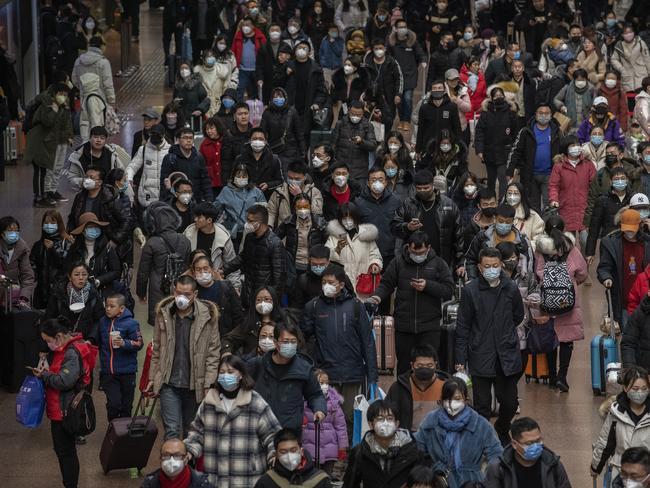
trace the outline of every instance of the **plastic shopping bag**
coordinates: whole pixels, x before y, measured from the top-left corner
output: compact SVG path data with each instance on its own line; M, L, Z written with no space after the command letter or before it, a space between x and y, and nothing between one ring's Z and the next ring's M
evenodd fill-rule
M45 388L41 379L33 376L27 376L23 382L16 398L16 420L25 427L32 428L36 428L41 424L46 404L45 395Z
M368 400L365 395L359 395L355 396L353 407L353 422L352 445L353 447L360 443L366 433L369 429L367 418L367 411L370 404L376 400L385 398L385 392L374 383L369 386Z

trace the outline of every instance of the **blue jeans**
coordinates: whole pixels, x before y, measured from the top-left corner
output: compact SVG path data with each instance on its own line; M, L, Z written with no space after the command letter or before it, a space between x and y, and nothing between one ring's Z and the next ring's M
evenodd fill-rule
M180 388L164 384L160 391L160 397L161 415L165 432L164 439L166 440L176 438L183 439L187 434L190 424L195 418L198 407L196 400L195 391L185 388Z
M401 100L399 107L399 117L402 122L410 122L412 113L412 109L413 105L412 103L413 97L413 90L405 90L402 95Z
M244 93L247 91L249 98L257 98L256 81L256 75L255 71L251 71L239 70L239 77L237 91L237 95L238 101L244 101Z

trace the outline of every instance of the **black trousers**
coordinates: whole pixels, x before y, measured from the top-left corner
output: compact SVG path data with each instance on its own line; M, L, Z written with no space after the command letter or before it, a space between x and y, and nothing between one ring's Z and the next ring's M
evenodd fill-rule
M124 14L125 18L131 18L131 35L135 37L139 36L140 5L140 0L123 0L122 4L125 10Z
M77 488L79 476L79 462L76 449L75 437L64 431L61 421L51 421L51 430L54 450L57 456L63 480L63 486L66 488Z
M107 415L109 422L116 418L127 417L131 417L135 388L135 373L120 375L102 374L100 377L100 384L106 396L107 401L106 405L107 411Z
M498 180L499 187L497 197L498 201L500 201L504 195L507 185L506 171L507 169L505 164L498 165L492 164L486 164L487 176L487 187L496 191L496 183Z
M549 377L552 384L555 380L559 380L566 382L567 375L572 355L574 343L572 342L561 342L559 347L547 354L549 369ZM557 367L558 348L559 350L559 371Z
M517 385L520 374L508 376L505 375L500 365L497 362L497 372L495 377L490 377L472 376L474 409L481 415L489 420L491 415L492 405L492 394L491 389L494 384L496 397L500 405L498 418L494 425L494 427L503 445L509 442L509 430L511 422L515 415L518 406Z
M46 169L37 165L33 163L33 191L35 199L44 196L45 192L45 183Z
M399 332L395 332L395 341L397 365L397 375L402 374L410 369L410 357L412 348L417 345L430 344L437 352L440 341L440 330L436 331L428 331L415 334Z

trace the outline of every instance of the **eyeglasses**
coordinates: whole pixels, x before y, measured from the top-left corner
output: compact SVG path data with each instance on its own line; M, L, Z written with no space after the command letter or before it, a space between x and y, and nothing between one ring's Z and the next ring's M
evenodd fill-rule
M182 461L185 459L185 455L179 454L163 454L165 455L161 455L161 460L166 461L172 459L172 458L177 461Z
M396 420L394 416L390 415L386 416L378 416L372 421L374 422L393 421L395 421Z

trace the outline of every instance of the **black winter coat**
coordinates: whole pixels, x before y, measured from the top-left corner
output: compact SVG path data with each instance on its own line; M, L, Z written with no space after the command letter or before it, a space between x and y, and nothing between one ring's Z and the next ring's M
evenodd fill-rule
M521 356L516 328L524 318L523 304L517 284L511 280L502 272L499 285L492 289L482 275L466 284L461 297L455 333L455 351L456 363L467 365L473 376L484 377L495 377L497 373L497 361L499 362L504 374L508 376L520 374L522 370Z
M111 224L104 228L106 236L112 241L117 244L125 241L128 237L128 233L131 220L131 216L129 211L127 211L119 200L119 196L116 190L112 187L108 185L102 185L99 193L94 202L91 211L95 214L99 221L109 222ZM67 227L67 231L70 232L79 226L79 218L81 214L85 213L86 201L88 197L88 191L84 189L75 196L68 218Z
M219 333L222 338L236 327L235 326L242 323L243 319L243 312L240 297L233 285L227 280L215 281L218 291L218 299L214 302L219 311ZM198 293L198 298L211 301L206 295L203 287L199 284Z
M292 214L289 218L284 221L277 229L277 234L280 239L284 241L284 246L288 254L295 260L298 248L298 236L297 223L298 219L296 215ZM314 246L319 245L325 245L328 237L327 230L327 221L318 215L311 214L311 225L308 234L307 244L308 250Z
M253 126L249 124L248 129L244 132L240 132L236 125L232 122L229 124L230 128L228 133L224 138L222 146L222 157L221 161L222 169L222 175L229 179L236 160L242 153L245 146L249 141L250 137L250 132ZM229 118L232 120L232 116Z
M210 99L205 88L202 83L200 75L193 73L188 80L177 80L174 88L173 99L180 99L180 110L184 121L190 121L192 116L192 112L197 110L204 114L210 109Z
M89 260L90 276L100 282L98 289L103 298L113 291L113 281L118 280L120 277L122 268L120 259L115 249L108 246L108 239L103 233L94 243L94 256ZM86 261L87 252L84 235L78 236L68 252L64 265L64 269L69 269L74 262Z
M337 200L333 197L331 192L333 184L331 175L325 178L321 188L321 192L323 199L323 218L328 222L337 218L337 214L339 205ZM350 202L353 202L361 193L362 189L360 184L353 179L348 179L348 185L350 189Z
M193 199L197 202L207 201L211 203L213 201L212 182L208 174L206 165L203 156L193 146L189 157L185 157L178 144L174 144L170 149L168 154L164 157L161 169L160 178L160 194L162 199L169 194L164 181L169 178L170 174L177 172L183 172L192 184L193 194Z
M273 79L274 67L278 64L277 60L277 56L274 52L271 42L267 41L258 51L256 59L256 80L265 80L262 89L262 98L265 105L269 104L271 100L272 90L277 86L268 81ZM283 42L280 42L277 47L281 46Z
M196 471L192 469L191 472L191 480L189 486L186 488L211 488L212 486L209 481L207 474ZM161 470L159 469L145 477L141 488L160 488L161 486L159 478Z
M443 79L446 71L453 68L459 70L462 65L465 61L465 54L460 48L456 48L450 51L446 49L443 49L439 44L438 48L433 51L430 56L427 75L426 90L430 91L433 81Z
M465 255L465 262L466 272L469 279L473 279L479 276L478 266L479 254L482 249L490 247L496 247L496 234L494 225L490 225L487 229L479 231L472 240ZM527 265L531 263L533 258L530 243L527 237L520 234L519 230L513 227L515 234L514 242L520 255L525 256L528 260Z
M78 314L73 313L69 308L70 304L70 298L67 291L68 280L67 278L58 282L54 287L48 301L45 317L50 318L55 318L61 315L67 318L73 326L73 332L77 332L82 334L84 339L89 341L96 345L99 345L99 321L105 313L103 304L100 296L96 288L91 284L89 293L85 308Z
M356 77L351 81L349 93L348 95L348 87L344 71L342 68L335 71L332 77L332 101L335 103L340 101L348 104L348 109L351 101L360 99L361 95L364 94L369 87L369 77L366 68L362 66L358 68ZM340 118L344 115L341 113Z
M396 330L401 333L419 334L425 332L440 330L441 307L442 301L449 300L452 296L454 288L454 281L448 265L431 248L424 263L417 264L410 259L408 246L404 246L401 255L395 257L384 272L380 284L374 294L380 297L382 301L389 301L394 291L396 291L394 317ZM426 284L424 289L421 293L410 285L412 279L426 279Z
M294 286L292 290L289 290L289 308L296 310L298 315L301 315L306 304L311 300L319 296L322 292L322 281L321 276L314 274L309 268L307 271L299 275L296 281L296 286Z
M432 243L432 247L441 258L453 269L461 265L463 257L464 242L463 237L463 227L460 220L460 213L454 202L447 195L438 194L435 201L436 211L436 223L441 241ZM415 218L423 220L424 207L421 201L416 197L411 197L406 199L395 213L391 226L393 234L405 241L411 233L407 227L408 223Z
M282 170L282 164L277 155L272 152L268 145L262 150L260 159L256 159L250 144L245 144L241 153L235 161L235 165L245 164L248 170L249 179L249 183L258 186L262 183L266 183L269 187L264 191L265 199L269 199L274 189L282 185L284 181L284 176Z
M506 164L507 158L517 133L518 127L518 118L513 106L506 102L500 104L496 104L491 101L487 101L482 104L482 109L479 120L476 126L475 137L475 150L477 154L483 154L485 164L491 166L500 166Z
M388 189L384 190L380 198L376 199L372 194L369 188L365 186L362 191L360 196L356 198L353 202L357 208L361 224L374 224L378 231L378 236L376 242L385 264L395 255L395 244L396 238L391 232L391 223L397 210L401 205L401 200Z
M521 82L520 87L523 87L523 96L525 116L526 120L532 119L535 115L536 105L536 101L537 81L533 79L525 72L523 74L523 79ZM513 79L512 78L512 82L520 84Z
M350 171L350 179L362 181L366 181L368 176L368 168L369 154L375 151L377 146L374 129L368 120L364 117L359 123L353 124L346 115L338 121L332 133L332 142L335 152L335 157L337 161L344 161L348 164ZM357 144L351 140L356 136L360 136L362 140L361 144Z
M380 65L375 64L373 57L373 52L368 52L363 60L369 75L369 88L365 96L366 101L376 103L382 110L394 106L394 100L395 96L402 96L404 88L404 81L403 76L397 61L390 56L386 55L384 62Z
M648 369L650 366L650 299L646 295L643 299L628 321L621 342L621 351L623 367L628 368L636 365Z
M622 200L612 191L598 197L593 208L589 226L589 231L586 248L586 256L595 256L597 240L606 236L620 227L615 221L615 216L623 207L627 207L633 194L629 189Z
M37 309L46 309L49 297L58 280L61 279L65 272L64 265L65 259L70 249L70 242L64 240L58 235L49 235L43 234L42 238L34 243L29 256L31 265L34 271L37 284L34 292L34 296L32 302L33 307ZM49 249L45 248L43 240L48 239L54 242L53 246Z
M388 51L398 64L401 70L404 81L404 91L415 89L417 84L419 65L427 62L427 57L418 41L414 32L409 30L407 36L404 40L399 40L395 32L391 32L388 38Z
M461 140L462 131L457 107L449 98L445 93L442 104L438 107L433 104L433 98L429 96L429 101L422 104L418 116L418 128L415 151L421 153L426 151L431 141L437 138L442 130L446 129L451 133L455 140Z
M311 59L307 62L311 63L310 74L309 72L307 86L302 86L298 87L295 83L290 83L287 87L290 105L295 105L296 94L298 90L306 90L305 105L305 109L302 115L303 119L302 124L303 129L307 135L311 127L312 117L311 105L317 105L324 108L327 98L327 92L322 69L315 61Z
M294 107L289 107L285 101L285 105L281 108L277 108L272 103L264 112L259 126L266 132L269 146L275 155L279 156L286 163L299 160L304 158L306 153L305 141L303 136L302 121Z
M255 382L255 389L269 405L283 428L292 428L300 433L302 427L305 401L313 412L319 411L327 414L327 405L315 373L313 361L308 356L298 353L289 364L284 377L276 377L272 357L275 352L269 352L253 360L259 365L251 365L250 370L256 371Z
M413 398L411 384L412 369L398 376L396 381L391 386L387 394L386 399L390 401L396 406L399 413L398 421L401 428L407 429L413 431L413 415ZM449 376L444 371L436 370L436 376L434 382L445 382Z
M513 447L509 444L505 449L498 462L492 463L487 467L485 485L488 488L526 488L518 486L515 468L516 459ZM541 486L544 488L571 488L571 484L565 469L558 456L546 447L544 447L541 458L537 461L541 463Z
M623 237L621 231L615 231L601 240L600 245L600 258L597 268L597 278L601 284L608 279L612 280L611 296L614 319L620 323L622 318L622 312L627 302L627 296L623 301L623 280L624 276L623 265ZM650 235L640 233L637 237L645 243L645 251L643 263L637 263L637 270L644 270L650 263Z

